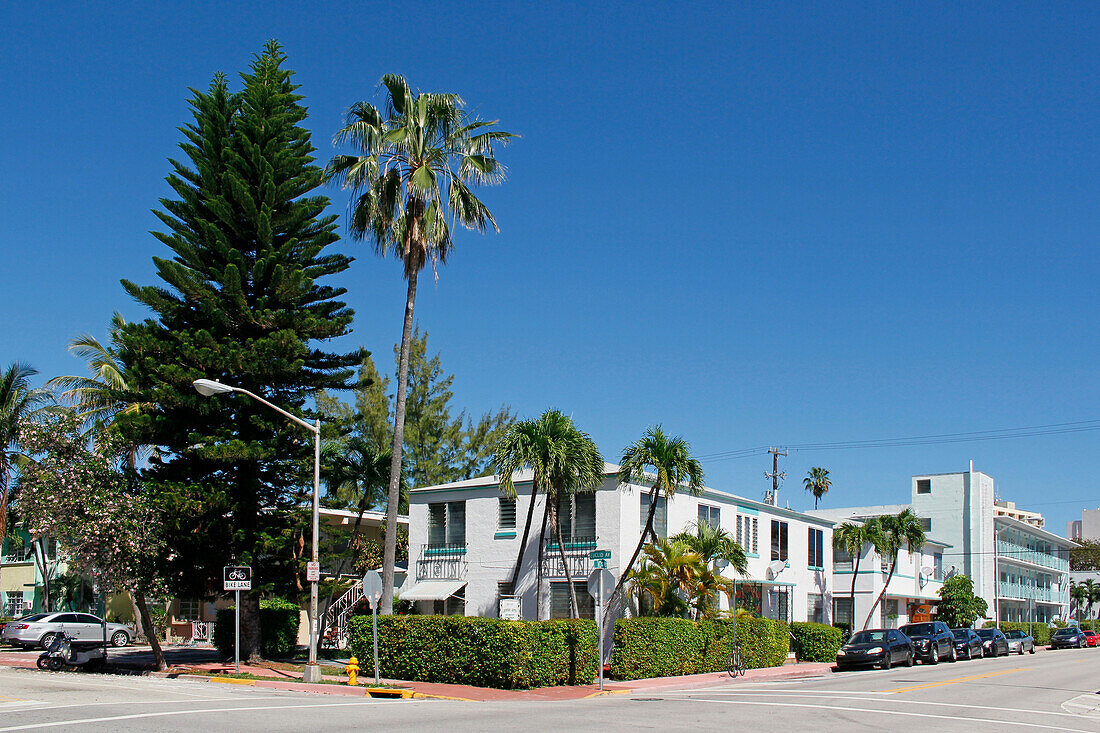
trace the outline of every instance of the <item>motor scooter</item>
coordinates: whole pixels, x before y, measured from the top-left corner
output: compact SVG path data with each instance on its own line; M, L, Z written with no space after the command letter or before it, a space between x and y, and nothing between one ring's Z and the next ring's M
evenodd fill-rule
M63 632L59 632L56 636L48 649L41 654L37 660L37 668L58 671L66 667L77 668L82 667L92 671L102 668L106 662L107 656L102 642L78 642Z

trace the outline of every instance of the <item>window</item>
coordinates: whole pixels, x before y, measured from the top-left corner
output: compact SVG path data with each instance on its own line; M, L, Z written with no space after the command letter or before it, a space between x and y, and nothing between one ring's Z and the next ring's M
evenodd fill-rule
M751 523L751 553L755 555L758 554L758 518L753 517Z
M745 515L738 515L736 519L736 541L747 553L757 555L757 544L756 531L758 519Z
M823 541L823 534L822 530L814 528L808 528L808 565L812 568L824 568Z
M667 537L667 502L666 498L662 496L657 499L656 509L654 513L653 528L659 538L663 539ZM650 507L650 496L644 493L641 497L639 527L639 533L643 529L647 520Z
M433 545L459 545L464 546L466 542L465 527L465 501L437 503L429 504L429 521L428 544Z
M918 479L916 483L916 494L931 494L931 483L930 479Z
M6 615L10 617L17 617L22 615L24 610L23 591L8 591L6 594Z
M550 582L551 594L551 619L571 618L571 602L567 582ZM594 600L587 590L587 584L583 582L573 582L578 608L579 618L595 619L594 607Z
M934 571L933 580L939 581L943 580L943 557L942 553L933 553L933 563Z
M768 618L785 622L789 621L789 608L790 594L788 588L783 587L779 588L772 588L769 592L769 611Z
M501 497L498 501L498 530L503 531L516 530L516 499L512 498Z
M701 504L698 507L698 524L701 526L705 524L709 524L716 528L720 526L720 507Z
M850 629L852 624L852 601L850 596L842 598L834 596L834 618L836 623L843 623L848 624Z
M820 594L811 594L807 594L807 620L816 623L824 623L824 615L823 596Z
M849 571L853 570L853 559L844 548L833 548L833 567L834 571Z
M921 527L926 533L931 531L932 527L932 522L931 518L926 518L922 517L920 520Z
M788 558L788 523L777 520L771 520L771 561L779 560L786 561Z
M595 493L586 493L564 496L560 497L557 509L562 541L566 543L593 542L596 537L595 508Z
M465 616L465 588L463 587L457 591L451 596L444 600L435 600L433 604L433 613L437 615L450 615Z
M197 599L179 599L179 610L175 617L179 621L197 621L201 620L201 602Z

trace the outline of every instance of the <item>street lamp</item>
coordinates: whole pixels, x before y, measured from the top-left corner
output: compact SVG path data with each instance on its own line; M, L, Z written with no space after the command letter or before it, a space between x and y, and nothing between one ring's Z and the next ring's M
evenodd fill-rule
M275 405L263 398L245 389L228 385L210 379L198 379L193 381L193 385L197 392L206 397L235 392L248 396L262 403L313 433L315 438L314 455L314 474L312 504L312 529L311 556L313 564L316 568L319 561L318 543L319 525L319 484L320 462L320 420L318 419L312 424ZM321 682L320 668L317 663L318 607L318 580L310 580L310 621L308 662L303 675L303 682Z

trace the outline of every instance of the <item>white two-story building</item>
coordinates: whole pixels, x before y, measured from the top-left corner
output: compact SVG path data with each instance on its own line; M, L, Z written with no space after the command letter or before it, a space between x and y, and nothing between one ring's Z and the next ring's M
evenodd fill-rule
M530 620L569 616L569 597L565 569L554 533L548 529L539 566L539 538L545 502L541 493L535 500L531 532L524 550L518 583L511 583L530 500L531 474L515 475L516 500L503 496L496 476L410 490L410 577L399 590L400 599L415 602L420 612L498 617L501 598L520 598L520 615ZM724 527L744 548L750 561L747 575L738 579L738 605L764 617L787 620L830 622L832 602L832 521L707 488L697 497L681 491L668 501L661 499L655 514L656 533L665 538L701 521ZM611 552L605 566L618 578L636 546L649 509L649 486L617 483L617 466L605 464L605 481L596 492L569 497L559 508L562 539L582 616L593 616L593 603L584 583L597 562L589 557L594 550Z

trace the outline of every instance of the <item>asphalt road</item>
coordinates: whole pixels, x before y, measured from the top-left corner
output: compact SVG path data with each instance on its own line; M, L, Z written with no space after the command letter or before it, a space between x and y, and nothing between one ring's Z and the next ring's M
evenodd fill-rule
M1062 731L1100 733L1100 649L1083 649L916 667L837 673L806 680L752 684L730 682L704 688L640 692L564 702L468 702L425 700L390 701L307 694L177 680L0 669L0 732L30 730L128 731L307 730L340 731L383 727L414 731L463 730L685 730L846 731L902 729L941 731Z

